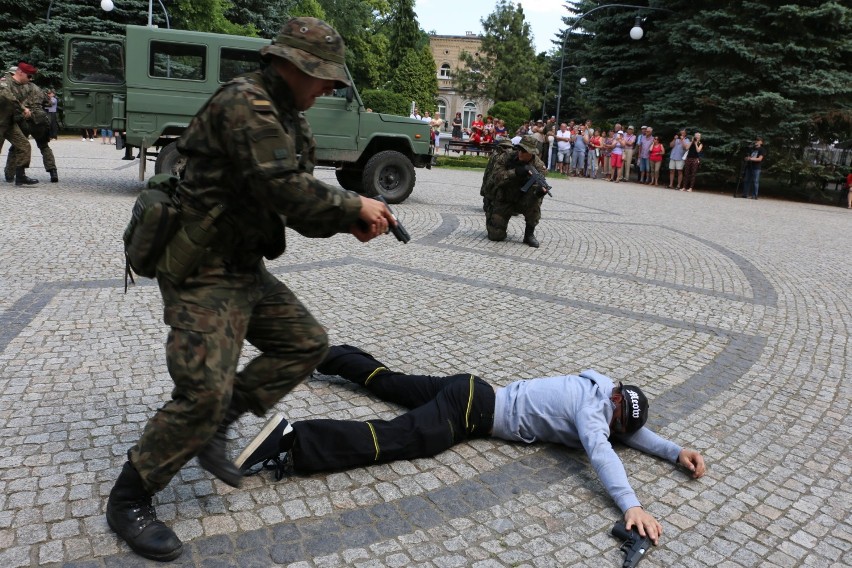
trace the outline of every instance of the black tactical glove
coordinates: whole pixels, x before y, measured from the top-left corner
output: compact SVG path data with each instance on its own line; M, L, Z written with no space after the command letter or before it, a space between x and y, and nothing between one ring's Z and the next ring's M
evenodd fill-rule
M518 177L523 178L525 179L529 177L529 172L526 165L520 165L515 167L515 175Z

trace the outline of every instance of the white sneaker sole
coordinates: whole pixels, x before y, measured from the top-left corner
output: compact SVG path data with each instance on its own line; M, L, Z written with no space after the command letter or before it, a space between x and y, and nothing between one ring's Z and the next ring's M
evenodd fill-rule
M272 433L285 418L283 414L278 413L272 417L233 463L239 469L257 448L266 441L267 437ZM288 423L281 435L282 437L293 430L292 425Z

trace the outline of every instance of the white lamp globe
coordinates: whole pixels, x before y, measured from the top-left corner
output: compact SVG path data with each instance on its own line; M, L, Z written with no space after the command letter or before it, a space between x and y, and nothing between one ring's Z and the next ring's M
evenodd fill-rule
M640 26L636 25L636 26L632 27L629 33L631 39L636 40L641 40L644 35L644 30Z
M583 77L580 80L580 84L583 85L585 85L587 82L587 78Z
M110 0L101 0L100 5L102 9L103 10L107 12L112 11L114 7L114 3Z

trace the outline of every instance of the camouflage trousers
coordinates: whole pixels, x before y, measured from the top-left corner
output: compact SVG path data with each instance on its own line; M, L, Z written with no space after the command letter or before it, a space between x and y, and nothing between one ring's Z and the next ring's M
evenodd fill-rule
M512 216L523 215L528 227L535 227L541 219L541 207L542 197L537 197L532 189L527 193L522 195L521 199L514 201L500 201L484 197L483 202L483 208L486 215L486 227L489 240L496 241L505 240L509 222Z
M7 139L12 145L7 160L7 168L11 165L11 175L14 175L15 168L20 167L28 167L31 155L31 147L29 142L19 127L15 122L10 120L7 124L0 124L0 150ZM8 170L6 176L11 177Z
M39 124L35 124L30 121L25 121L22 130L23 137L32 136L42 156L42 161L46 172L50 171L57 168L54 155L49 145L50 138L49 131L49 124L43 125ZM7 159L4 172L7 178L13 175L16 167L30 167L31 155L27 156L26 163L16 164L17 160L17 147L13 146L10 150ZM28 155L31 152L30 146L27 142Z
M161 277L159 284L164 302L164 321L171 327L166 344L167 367L175 386L170 400L149 420L139 441L128 453L129 459L142 478L146 489L153 493L165 487L176 473L205 446L215 433L230 406L240 414L247 411L262 416L315 369L327 353L328 341L325 331L290 290L266 270L261 260L252 269L237 271L229 269L223 261L210 261L177 288ZM244 339L262 352L238 372L237 367Z

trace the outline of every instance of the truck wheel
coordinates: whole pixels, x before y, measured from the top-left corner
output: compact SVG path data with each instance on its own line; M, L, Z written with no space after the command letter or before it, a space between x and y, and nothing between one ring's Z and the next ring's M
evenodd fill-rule
M359 193L363 193L363 170L351 168L340 168L335 170L336 177L340 185L345 189Z
M409 196L413 189L415 182L415 174L413 164L406 156L396 151L389 150L377 153L367 163L364 169L363 179L364 193L369 196L381 195L391 204L401 203Z
M186 163L186 157L181 154L176 147L176 143L172 142L166 146L161 148L156 159L155 166L155 174L166 173L182 178L183 173Z

